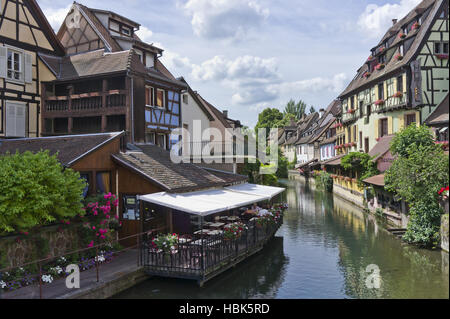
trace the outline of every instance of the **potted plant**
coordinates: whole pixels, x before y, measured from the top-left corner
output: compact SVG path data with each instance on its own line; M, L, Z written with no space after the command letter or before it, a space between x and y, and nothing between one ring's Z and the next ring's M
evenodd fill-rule
M378 105L382 105L386 102L385 101L381 99L374 102L374 104L378 106Z
M400 32L398 36L399 38L403 39L407 36L402 32Z
M357 143L356 142L352 142L351 145L352 147L356 147L357 145Z
M395 60L400 61L404 58L403 57L399 52L396 56L395 54L395 58L394 56Z
M174 234L159 235L155 238L153 238L152 242L152 246L156 249L160 250L165 253L173 253L176 249L179 241L179 237L177 234L173 233Z
M435 56L439 59L441 60L448 59L448 54L436 54Z
M386 64L380 63L376 65L375 68L376 70L380 70L384 69L385 65Z
M365 72L363 76L366 78L370 77L371 73L367 71L368 72Z
M355 113L355 109L349 109L347 113L351 114Z
M401 98L403 95L403 93L399 91L399 92L394 93L393 97L397 98Z
M247 228L248 227L243 224L244 223L238 222L226 226L224 229L224 239L227 240L231 240L238 239ZM261 218L262 217L258 217L257 220Z
M417 22L416 22L412 25L411 30L415 30L420 28L420 24Z

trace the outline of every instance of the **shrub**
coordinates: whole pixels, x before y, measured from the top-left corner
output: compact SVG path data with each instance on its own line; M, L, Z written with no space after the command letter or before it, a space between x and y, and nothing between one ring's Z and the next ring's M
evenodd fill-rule
M330 174L329 175L326 171L322 171L322 172L318 174L318 178L316 179L319 190L320 189L324 190L328 192L332 192L333 188L333 179Z
M29 230L36 227L71 218L83 213L82 208L83 191L86 185L85 181L81 179L79 173L63 167L57 160L56 155L50 156L48 151L34 154L30 152L11 154L0 156L0 232L9 233Z

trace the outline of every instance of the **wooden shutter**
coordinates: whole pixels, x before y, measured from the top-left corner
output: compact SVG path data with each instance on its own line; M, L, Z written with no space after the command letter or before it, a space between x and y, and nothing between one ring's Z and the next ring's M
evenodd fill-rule
M2 46L0 46L0 78L6 78L7 74L7 48Z
M25 105L15 104L11 104L7 103L6 106L6 136L15 137L25 137L26 109Z
M32 55L27 53L25 53L24 56L24 77L25 83L32 83Z
M389 135L393 134L393 119L392 117L388 117L387 122L387 135Z
M26 113L26 109L25 105L16 105L15 110L16 108L16 135L14 136L21 137L25 137L25 133Z

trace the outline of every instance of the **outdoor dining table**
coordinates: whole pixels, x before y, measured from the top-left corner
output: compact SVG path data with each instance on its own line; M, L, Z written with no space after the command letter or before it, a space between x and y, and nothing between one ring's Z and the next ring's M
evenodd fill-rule
M210 223L208 226L208 227L216 229L218 229L226 225L224 224L226 223L217 222L215 223Z

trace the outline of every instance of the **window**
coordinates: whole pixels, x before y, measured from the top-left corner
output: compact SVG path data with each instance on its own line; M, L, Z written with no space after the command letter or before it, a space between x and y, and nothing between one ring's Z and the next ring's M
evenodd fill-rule
M357 129L356 125L354 126L353 127L353 141L356 142L357 138Z
M379 83L381 84L378 84L378 99L380 100L384 100L384 87L383 83Z
M168 91L168 111L169 111L175 114L180 114L180 109L179 105L180 101L180 95L178 92L172 91ZM174 125L178 126L178 122Z
M388 119L386 118L384 119L380 119L379 122L379 137L382 137L388 135Z
M122 34L120 35L129 36L127 37L132 36L133 32L133 28L118 21L111 19L109 21L109 30Z
M145 143L148 144L155 144L155 133L151 132L150 133L146 133L145 136Z
M395 89L394 86L394 81L392 77L391 79L390 79L386 81L387 87L387 93L388 97L392 97L395 94L394 89Z
M404 54L404 45L402 45L404 44L400 45L399 49L399 53L402 57Z
M158 146L164 149L166 149L166 135L164 134L158 134L157 137L157 141L156 141Z
M164 95L165 91L163 90L157 89L156 92L156 106L161 107L159 108L164 108L165 106L165 97Z
M403 92L403 76L399 76L398 78L397 76L397 92Z
M21 52L16 51L8 49L7 58L7 78L12 80L21 81L23 80L23 63L22 61L23 57Z
M26 137L25 123L26 125L26 105L17 103L12 103L6 102L6 136L11 137Z
M89 193L90 195L91 187L90 189L91 179L90 177L92 175L89 173L80 173L80 178L84 180L86 183L87 184L84 190L83 191L83 197L86 198Z
M363 134L361 130L359 133L359 139L360 149L364 148L363 147Z
M384 54L382 55L380 55L378 59L378 62L381 63L385 63L386 61L386 55Z
M131 36L131 28L127 27L122 25L121 29L121 33L128 36Z
M365 146L364 144L364 149L365 153L369 153L369 138L365 138L364 142Z
M96 175L96 187L97 193L101 193L101 194L105 193L109 193L111 190L111 173L109 172L97 172Z
M145 90L146 105L151 106L155 105L154 104L154 88L152 87L146 87Z
M412 123L416 123L416 114L407 114L406 117L406 126L408 126L412 124Z
M371 105L369 105L371 104L367 105L367 116L369 117L371 114Z
M354 107L354 97L351 97L350 100L350 107L353 111Z
M435 42L434 45L434 53L437 54L448 54L449 52L449 47L447 42Z

